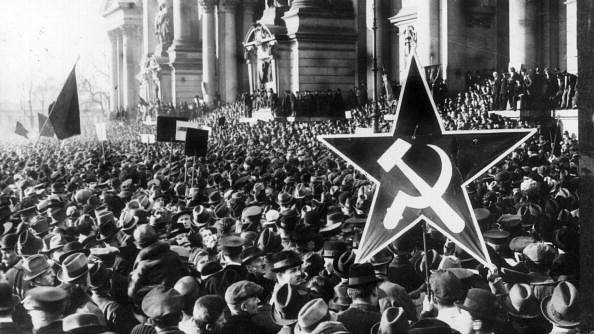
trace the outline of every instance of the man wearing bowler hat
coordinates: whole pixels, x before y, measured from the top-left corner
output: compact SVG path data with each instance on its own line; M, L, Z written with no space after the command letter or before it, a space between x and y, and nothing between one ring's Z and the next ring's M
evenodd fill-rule
M337 314L337 320L341 322L353 333L369 333L374 324L380 322L381 316L378 305L379 297L378 284L381 280L376 277L373 267L370 263L365 263L361 264L354 264L350 267L347 286L347 294L351 297L352 302L348 309L342 312Z

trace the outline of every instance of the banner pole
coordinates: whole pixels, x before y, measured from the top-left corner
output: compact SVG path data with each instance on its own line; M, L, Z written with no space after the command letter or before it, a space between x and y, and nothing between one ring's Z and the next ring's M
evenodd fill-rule
M191 186L193 189L194 185L194 179L196 166L195 163L195 156L192 157L193 161L192 175L191 180Z
M425 261L424 267L425 271L425 275L426 291L429 301L430 300L431 292L431 290L429 280L429 272L428 257L427 236L426 238L427 230L427 224L425 220L422 221L423 239L423 245Z
M172 165L173 146L173 142L170 142L170 147L169 164L169 169L168 180L171 181Z
M187 165L185 161L185 158L184 160L184 185L187 184Z

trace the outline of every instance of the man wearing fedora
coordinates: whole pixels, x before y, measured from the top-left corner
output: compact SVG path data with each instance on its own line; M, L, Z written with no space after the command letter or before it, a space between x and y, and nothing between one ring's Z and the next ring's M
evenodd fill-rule
M377 277L381 279L381 280L378 284L380 291L379 305L382 312L386 309L392 306L397 307L402 307L405 311L407 319L411 321L417 321L417 314L416 307L404 287L392 282L387 279L387 274L388 264L392 262L394 255L389 249L384 249L373 256L370 260Z
M361 264L354 264L350 267L347 286L347 294L351 297L352 302L348 309L342 312L337 314L337 320L343 323L350 332L354 333L369 333L374 324L380 321L381 317L378 306L379 296L379 289L377 284L381 281L376 276L373 267L370 263L365 263Z
M133 270L130 274L130 281L128 289L128 295L130 298L143 286L154 284L163 284L168 287L172 287L179 278L185 276L185 269L178 255L170 249L170 244L159 240L155 231L148 223L137 227L134 233L135 246L140 250L134 262Z
M228 287L225 293L225 300L230 312L230 317L226 318L221 329L221 334L256 334L265 333L265 329L257 324L253 320L253 316L258 313L258 305L260 302L260 297L263 292L263 288L255 283L244 280L234 283Z
M502 303L508 315L509 323L515 334L544 334L549 332L550 328L540 311L540 306L538 301L532 292L532 288L527 283L516 283L511 288Z
M467 293L464 303L455 303L459 308L468 312L472 319L472 329L471 333L484 334L491 334L500 333L506 328L505 319L502 313L502 308L496 296L489 291L478 288L472 288Z
M306 292L297 289L290 284L284 283L278 287L272 297L272 309L271 313L273 322L278 326L282 326L278 333L279 334L291 334L293 333L298 320L298 315L300 310L307 302L309 298Z
M105 323L104 316L101 311L88 295L87 292L89 288L88 261L85 255L80 253L75 253L66 257L63 262L60 269L57 274L57 278L61 282L60 287L68 292L69 297L65 304L64 315L68 315L83 312L96 314L103 326Z
M554 289L552 295L544 298L541 303L541 312L544 316L553 326L552 330L548 333L553 334L560 334L567 333L571 334L578 333L577 329L580 325L580 319L579 294L577 288L570 282L562 281Z
M65 301L69 296L65 289L55 287L38 287L29 291L26 297L23 301L23 305L30 316L34 332L38 334L60 334L64 333L62 325L62 320L65 307Z

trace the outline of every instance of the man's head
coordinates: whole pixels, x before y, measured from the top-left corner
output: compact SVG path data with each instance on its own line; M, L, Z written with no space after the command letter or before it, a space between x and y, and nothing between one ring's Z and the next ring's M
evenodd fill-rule
M173 326L177 326L182 317L183 301L183 297L180 293L173 289L169 289L164 286L157 286L148 292L144 297L141 304L142 310L148 318L150 318L152 322L156 327L163 328Z
M462 284L458 278L451 272L446 270L436 270L430 277L429 283L431 287L431 291L438 305L447 306L452 306L455 301L457 301L463 297L464 292L462 288Z
M68 293L64 289L56 287L38 287L29 291L23 302L23 306L30 316L34 329L38 329L58 320L61 319L65 304L64 303L68 297Z
M228 287L225 294L225 300L229 308L233 314L244 313L253 314L257 313L257 308L264 290L261 286L249 281L244 280L234 283Z
M193 319L197 327L204 332L216 332L216 329L221 327L224 320L224 311L226 307L225 301L219 295L205 295L196 300L193 311Z
M303 273L302 275L301 265L303 262L300 256L295 252L291 250L286 250L279 253L273 263L272 271L276 274L277 283L282 284L287 283L293 285L298 285L302 279Z
M380 280L380 279L376 277L373 267L370 263L365 263L361 264L353 264L349 270L349 276L347 286L347 293L353 301L357 300L366 302L374 305L378 302L379 296L377 284Z
M14 265L19 259L15 249L18 241L18 236L15 232L10 234L5 234L0 241L0 250L2 257L2 262L5 266L10 267Z
M270 269L262 251L257 247L253 246L245 249L242 253L242 265L246 268L248 272L255 274L263 275L267 275L269 273Z

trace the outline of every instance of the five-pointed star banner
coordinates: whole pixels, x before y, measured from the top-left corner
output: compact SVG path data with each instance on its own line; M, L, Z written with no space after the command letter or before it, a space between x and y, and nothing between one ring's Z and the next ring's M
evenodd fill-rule
M490 265L490 260L484 240L472 208L465 186L474 180L513 151L535 133L535 129L482 130L472 131L446 131L431 95L416 54L409 59L407 70L408 75L401 92L391 132L371 135L327 135L318 137L326 146L360 170L377 186L357 254L357 262L364 262L423 220L446 236L483 264Z

